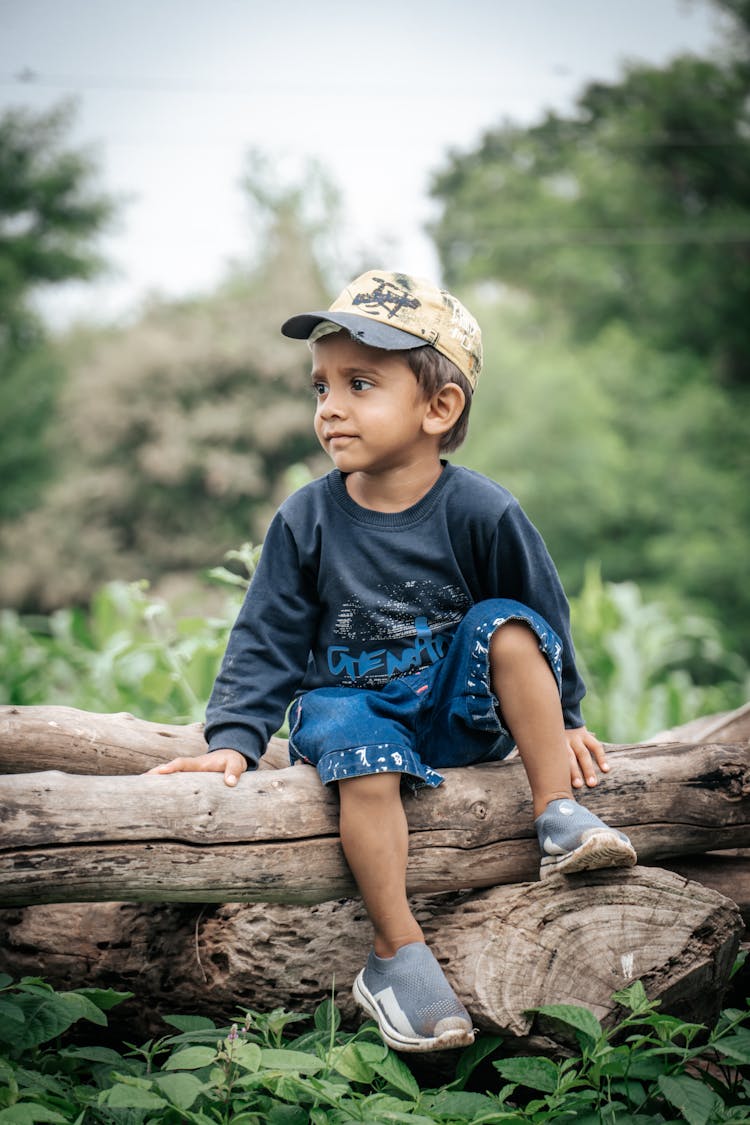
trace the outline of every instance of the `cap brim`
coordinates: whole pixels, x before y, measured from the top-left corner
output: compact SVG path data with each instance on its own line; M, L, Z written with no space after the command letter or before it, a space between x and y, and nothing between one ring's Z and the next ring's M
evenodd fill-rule
M357 342L386 350L394 350L409 349L424 346L429 342L424 339L373 319L346 312L320 311L297 315L287 320L281 327L281 333L289 338L307 340L315 327L325 320L336 324L347 330Z

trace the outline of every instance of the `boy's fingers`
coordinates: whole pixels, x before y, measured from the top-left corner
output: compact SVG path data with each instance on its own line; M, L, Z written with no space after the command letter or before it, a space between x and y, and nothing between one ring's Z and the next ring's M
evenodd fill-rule
M579 788L583 786L583 781L577 757L572 747L569 747L569 755L570 767L571 783L574 788Z
M195 757L182 757L173 759L149 770L148 773L166 774L174 772L197 772L209 770L214 768L207 760L207 754Z
M593 761L591 755L586 747L583 743L576 743L572 748L575 757L580 771L580 775L588 786L595 786L597 783L597 779Z
M590 747L590 749L600 769L605 772L609 770L609 764L607 760L605 748L597 739Z
M173 772L177 772L189 768L183 764L188 759L179 758L163 763L146 771L149 774L165 774Z

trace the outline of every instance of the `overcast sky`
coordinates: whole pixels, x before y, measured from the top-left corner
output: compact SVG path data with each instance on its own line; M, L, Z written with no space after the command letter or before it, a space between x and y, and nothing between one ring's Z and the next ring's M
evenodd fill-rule
M358 0L7 0L0 0L0 108L22 104L39 110L72 95L78 102L74 141L93 146L100 162L100 186L124 199L117 224L101 241L113 273L95 286L72 286L45 307L58 324L75 315L117 317L132 311L150 290L175 296L210 289L231 261L252 257L248 215L239 183L248 149L263 149L286 182L301 174L306 156L320 159L343 194L344 214L337 240L344 255L365 251L373 263L438 277L437 261L423 227L431 212L426 186L448 149L469 149L486 129L506 118L528 124L549 108L565 111L588 80L614 80L628 59L662 63L682 51L704 52L719 40L715 10L704 0L396 0L377 4Z

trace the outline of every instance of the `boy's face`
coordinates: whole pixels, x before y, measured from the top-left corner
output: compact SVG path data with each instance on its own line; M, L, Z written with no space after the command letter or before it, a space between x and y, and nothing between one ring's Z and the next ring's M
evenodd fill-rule
M345 473L359 472L376 473L406 466L434 450L437 459L438 445L433 437L425 432L422 425L428 405L414 374L402 357L358 343L344 331L323 338L312 345L313 365L311 378L317 401L314 425L317 437L338 468Z

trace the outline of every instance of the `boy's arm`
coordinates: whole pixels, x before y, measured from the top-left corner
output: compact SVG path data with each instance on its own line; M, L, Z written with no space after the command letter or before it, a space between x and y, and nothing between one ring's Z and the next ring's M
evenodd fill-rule
M226 651L207 706L205 736L210 752L216 752L231 747L245 757L248 767L255 768L272 734L281 726L289 704L304 678L320 611L314 569L309 560L302 558L292 533L281 513L277 513L267 533L259 563L230 635Z
M207 708L205 735L209 753L193 758L179 758L147 772L157 774L191 771L223 772L226 784L234 786L244 770L256 768L271 735L281 726L289 703L303 681L319 612L313 568L299 557L294 538L281 513L277 513L267 534L261 557L235 624Z

